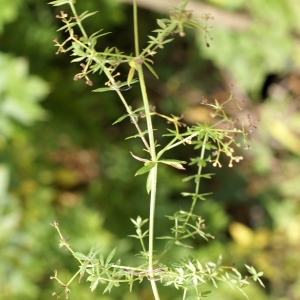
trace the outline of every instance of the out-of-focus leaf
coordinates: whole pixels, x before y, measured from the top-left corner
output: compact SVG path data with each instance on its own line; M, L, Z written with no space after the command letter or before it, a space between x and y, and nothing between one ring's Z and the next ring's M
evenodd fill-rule
M21 0L8 1L4 0L0 0L0 8L1 6L0 13L0 34L1 34L3 30L3 26L7 23L14 21L18 15L19 11L19 7L22 2Z
M47 83L37 76L28 75L28 62L23 58L14 58L8 55L0 53L0 104L1 122L3 126L0 130L0 134L8 136L12 134L14 125L12 121L16 121L24 125L30 125L35 121L44 119L46 115L45 111L38 102L42 100L49 92L49 87Z
M4 199L5 196L6 198L8 186L9 180L9 169L6 165L2 164L0 164L0 199Z

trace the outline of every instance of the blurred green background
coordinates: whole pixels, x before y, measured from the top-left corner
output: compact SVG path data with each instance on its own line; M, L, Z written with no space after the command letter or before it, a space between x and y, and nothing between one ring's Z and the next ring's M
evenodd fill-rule
M61 25L55 17L61 9L68 11L67 7L52 8L42 0L0 0L0 299L21 300L51 299L52 292L59 291L58 285L49 279L56 268L60 277L67 281L77 269L77 263L68 253L58 247L59 237L50 223L56 220L75 251L86 253L94 243L103 244L104 253L108 253L115 247L124 264L135 264L137 259L134 254L140 250L136 241L126 237L134 232L130 219L138 215L147 219L148 203L143 176L133 177L140 164L130 156L129 150L138 155L143 153L141 142L135 139L124 140L127 136L136 134L132 123L124 121L113 126L113 122L125 112L114 93L90 93L93 88L102 87L105 77L93 76L94 87L89 87L82 81L74 82L72 77L81 70L66 54L54 55L53 38L64 39L64 34L56 31ZM175 260L190 253L203 261L215 261L220 253L228 265L235 265L242 271L244 262L264 271L265 290L254 283L245 289L251 299L300 300L300 48L300 2L296 0L222 0L194 1L197 15L213 12L210 48L206 47L203 32L187 32L186 37L177 39L156 56L154 68L161 79L156 79L150 74L146 74L151 102L161 113L179 115L184 112L186 123L208 121L208 113L200 104L201 96L222 102L228 98L231 84L235 97L245 103L243 113L231 108L227 111L231 116L246 122L249 112L258 129L253 132L252 150L240 151L245 159L232 169L225 167L218 170L208 167L217 176L205 183L204 190L213 191L212 198L200 204L196 212L203 216L216 240L211 242L195 241L193 252L176 247L169 258ZM77 0L77 11L100 11L97 15L84 21L89 34L101 29L112 32L99 41L99 49L115 45L122 51L132 54L132 6L110 0ZM186 209L189 204L179 193L189 188L181 180L187 175L165 166L159 176L156 231L158 236L167 234L172 225L164 217L179 209ZM152 299L150 286L146 282L134 287L133 293L129 293L127 286L116 289L110 294L102 295L101 286L92 294L84 281L72 284L70 299L132 299ZM148 34L157 27L154 19L163 17L162 1L149 1L140 11L140 28L141 44L146 43ZM210 298L215 299L243 299L242 294L221 286ZM125 93L132 107L140 107L139 88L133 88ZM162 288L162 299L182 299L172 288ZM171 155L184 159L194 155L189 149L181 148ZM155 119L155 127L164 130L167 125L163 120ZM187 172L193 174L194 170L190 167ZM164 246L158 242L158 249Z

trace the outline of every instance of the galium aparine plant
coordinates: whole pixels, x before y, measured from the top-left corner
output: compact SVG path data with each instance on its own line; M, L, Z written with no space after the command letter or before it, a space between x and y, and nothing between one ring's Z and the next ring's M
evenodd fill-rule
M59 30L65 31L68 36L64 41L54 40L57 50L56 54L68 52L73 57L72 62L79 64L81 71L74 75L74 80L85 80L89 86L94 86L89 74L106 74L107 81L100 87L95 88L92 92L113 92L124 106L125 114L113 124L128 120L134 125L146 154L143 158L131 152L131 156L141 162L141 168L136 172L135 176L147 174L146 189L149 199L145 198L145 202L150 200L148 219L143 219L139 216L131 219L136 233L130 236L139 241L141 248L139 256L143 258L143 264L136 266L122 265L120 259L114 259L116 248L105 258L101 252L102 246L94 246L85 254L73 250L68 241L61 233L58 222L50 223L58 232L60 239L59 247L66 247L80 264L79 269L67 283L61 281L56 270L51 278L59 283L61 290L52 294L58 299L63 292L68 299L71 284L76 277L90 282L90 288L92 292L100 285L104 285L104 293L125 283L132 289L134 283L147 280L151 286L154 300L160 300L158 285L172 286L182 294L182 299L205 299L209 294L208 283L212 283L216 289L221 281L237 289L248 298L242 287L249 285L249 278L262 284L261 277L264 272L257 272L253 267L245 265L250 275L244 277L235 267L222 265L221 255L216 262L201 262L196 258L184 258L178 262L161 263L160 259L175 246L189 247L184 240L198 236L206 240L214 238L207 230L204 219L193 212L199 200L205 200L210 193L201 193L200 189L203 178L210 179L213 174L203 172L208 163L221 168L220 157L223 154L229 158L229 167L241 161L243 156L234 155L234 149L241 146L240 135L245 148L249 148L249 128L254 127L249 115L250 124L246 127L243 123L239 128L236 122L228 117L224 108L227 102L235 102L239 108L239 104L231 93L228 100L221 104L216 100L211 104L203 97L202 104L210 107L215 121L208 124L196 124L189 127L181 121L182 116L165 115L150 106L144 74L145 67L156 77L158 77L152 65L155 54L178 35L183 38L187 29L203 30L206 44L209 48L210 28L207 24L212 16L204 15L204 27L200 24L191 11L186 8L189 0L184 0L180 7L172 9L168 18L157 20L158 29L153 30L145 47L140 49L138 34L138 21L137 0L133 0L134 40L135 54L126 55L116 47L106 47L101 51L95 50L98 39L107 34L102 29L91 34L86 33L83 22L86 18L93 16L95 12L90 13L86 11L78 15L74 0L57 0L49 3L54 6L68 6L70 14L61 10L57 17L64 24ZM157 176L161 163L184 171L187 162L175 159L164 159L165 155L169 150L182 146L191 146L195 151L195 157L191 158L188 165L197 167L197 173L182 180L187 181L194 181L194 192L183 192L182 195L190 199L191 206L189 211L180 210L167 217L174 223L169 236L155 237L154 230L155 210L157 198ZM155 137L158 133L154 130L153 117L165 118L171 126L163 135L166 144L158 147ZM124 93L133 86L139 86L142 100L141 107L134 108L129 105ZM154 238L167 240L163 253L154 255ZM118 80L120 73L119 68L120 64L126 64L128 71L125 81ZM145 122L137 122L143 118Z

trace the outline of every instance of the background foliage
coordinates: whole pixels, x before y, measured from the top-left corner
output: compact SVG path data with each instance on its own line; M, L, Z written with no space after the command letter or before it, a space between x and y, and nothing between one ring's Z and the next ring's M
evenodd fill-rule
M49 279L55 269L68 278L76 268L73 259L58 248L58 237L49 223L56 219L65 234L71 237L70 245L85 253L96 240L108 254L116 245L118 255L128 262L135 259L131 254L137 251L135 242L125 236L134 233L129 218L139 215L146 219L148 208L144 201L144 182L142 176L132 179L139 164L128 155L140 146L134 139L124 141L124 137L134 134L132 123L111 124L124 113L122 106L116 100L114 94L91 94L89 85L71 80L78 71L75 65L70 64L68 56L56 56L52 40L60 35L55 31L60 25L54 16L60 12L38 0L2 1L0 16L0 251L0 299L48 299L56 288ZM207 244L195 240L194 255L202 259L216 259L221 252L227 264L251 264L265 272L265 291L253 284L246 292L254 299L300 299L299 257L300 239L299 181L300 117L299 111L300 83L300 56L299 46L300 24L295 12L299 11L299 1L237 1L215 0L206 2L218 8L225 14L232 11L250 16L249 26L240 30L229 29L224 26L214 25L210 47L206 48L202 33L177 40L158 55L156 65L159 81L149 74L148 79L152 102L158 109L167 113L184 114L186 123L196 120L203 123L210 115L200 104L201 96L221 101L228 98L230 83L237 98L245 101L245 115L232 110L231 114L242 120L249 111L254 121L259 119L252 149L246 153L244 161L235 169L211 170L218 174L207 184L207 191L214 191L212 199L202 203L197 212L204 217L217 239ZM95 17L86 20L86 27L92 31L103 28L114 33L104 37L103 43L110 45L118 44L120 49L132 50L132 28L131 7L114 1L87 1L78 1L78 11L100 11ZM157 228L163 236L171 226L164 216L188 205L179 195L183 188L182 174L166 167L160 179L159 192ZM89 299L151 299L151 292L147 284L136 287L132 295L124 288L103 296L100 289L90 294L87 283L73 284L71 299L80 299L88 295ZM141 42L154 27L156 13L145 10L140 10ZM225 299L241 299L241 295L224 287L213 297ZM133 104L138 102L138 92L132 89L128 91ZM177 259L188 254L185 250L179 249L173 256ZM158 119L156 128L164 128L166 124ZM176 297L167 289L164 298ZM102 81L95 76L94 87Z

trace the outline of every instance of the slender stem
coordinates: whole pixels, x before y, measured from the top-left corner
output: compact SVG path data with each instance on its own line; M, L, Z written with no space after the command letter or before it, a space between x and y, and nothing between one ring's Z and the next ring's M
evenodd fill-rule
M142 140L148 151L150 150L150 147L141 130L135 118L131 118L131 120L135 126L138 132L140 137ZM125 107L127 112L130 114L132 114L132 110L131 109L124 98L122 93L118 90L117 89L117 93L118 95Z
M151 191L150 198L150 204L149 227L149 273L151 274L153 270L153 255L154 249L153 245L154 235L154 227L155 205L156 196L157 176L157 163L154 168L150 172ZM150 110L149 105L148 95L147 95L144 77L142 66L138 65L137 69L138 71L139 79L144 106L149 137L150 149L151 160L155 162L157 161L156 153L154 136ZM155 281L151 280L152 289L156 300L160 299L159 298Z
M144 238L140 236L139 240L140 240L141 245L144 252L145 253L146 253L146 249L143 239Z
M192 140L192 138L193 138L198 135L198 133L194 133L180 141L176 143L173 143L178 139L176 138L175 138L157 154L157 158L159 159L160 158L162 154L171 149L178 146L178 145L183 144L186 142L188 142Z
M187 224L190 217L193 211L197 201L197 199L196 195L198 195L200 188L201 177L200 176L202 172L203 165L201 164L198 168L198 172L197 174L198 178L195 189L195 196L193 199L193 201L187 218L183 226L184 226ZM205 148L208 137L208 133L206 133L204 138L201 150L200 158L203 162L204 159L205 151L206 150Z
M151 191L150 198L149 228L149 254L148 269L150 276L150 278L153 273L153 259L154 247L153 243L154 239L154 228L155 206L156 195L157 177L157 163L154 168L150 172ZM150 150L151 160L155 162L157 161L155 145L151 115L151 112L149 106L149 102L145 84L143 70L141 65L137 64L137 68L141 90L145 112L148 132L150 146ZM138 33L137 26L137 16L134 17L135 35L136 56L140 55L139 54L138 39L137 35ZM155 281L150 279L152 289L155 300L159 300L160 299ZM136 0L134 0L134 13L137 14L137 4Z
M154 136L153 132L154 132L152 124L151 114L148 97L146 89L144 76L142 66L137 64L137 68L141 90L143 101L145 112L147 126L149 138L151 160L154 162L158 161L157 160L156 153Z
M137 130L147 150L150 151L150 147L136 120L134 119L136 118L133 118L131 119ZM117 93L120 99L125 107L128 114L131 114L132 112L131 108L130 108L125 99L122 93L118 90L116 90ZM106 67L103 68L106 75L112 84L115 85L115 80L114 78L107 69Z
M74 5L73 3L69 3L73 14L76 20L77 24L81 31L84 37L87 37L87 35L84 28L83 27L81 23L81 21L78 15Z
M160 300L159 294L157 289L156 282L153 280L151 280L151 284L153 293L155 298L155 300Z
M74 276L70 279L66 285L68 287L77 276L80 272L82 270L79 269Z
M138 22L137 5L137 0L133 0L133 9L134 27L134 36L135 50L135 54L137 58L139 55L139 46L138 29Z

